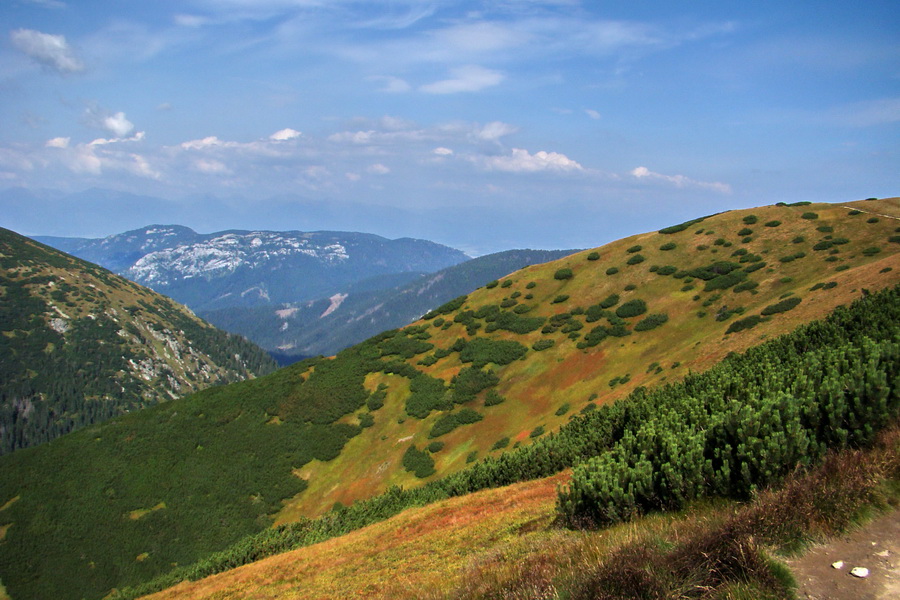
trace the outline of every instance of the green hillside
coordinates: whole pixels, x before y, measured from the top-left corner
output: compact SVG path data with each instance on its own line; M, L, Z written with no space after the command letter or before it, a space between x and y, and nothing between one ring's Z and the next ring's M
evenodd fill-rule
M899 203L896 199L839 205L774 206L725 213L626 239L548 264L529 267L431 312L424 320L399 331L386 332L329 359L305 361L264 378L209 390L115 420L0 459L0 502L8 502L0 517L6 536L0 547L0 576L13 598L48 597L65 598L102 597L113 587L134 584L193 561L271 524L326 513L338 502L345 505L397 486L411 487L456 472L483 458L534 443L580 414L625 396L639 386L654 387L711 367L731 352L738 352L818 318L868 292L896 285L900 271Z
M0 422L0 453L41 443L78 428L163 401L184 396L212 385L231 382L271 372L275 365L262 350L242 338L217 330L174 302L103 269L50 248L8 230L0 229Z

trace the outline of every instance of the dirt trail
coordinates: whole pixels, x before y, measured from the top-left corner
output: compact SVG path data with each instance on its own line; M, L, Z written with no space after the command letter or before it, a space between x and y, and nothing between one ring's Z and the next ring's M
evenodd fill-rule
M824 545L814 547L803 556L787 561L798 583L797 597L802 600L895 600L900 598L900 509L881 516L864 527ZM862 580L849 574L852 567L866 567L871 574ZM831 564L843 560L843 569L834 569Z

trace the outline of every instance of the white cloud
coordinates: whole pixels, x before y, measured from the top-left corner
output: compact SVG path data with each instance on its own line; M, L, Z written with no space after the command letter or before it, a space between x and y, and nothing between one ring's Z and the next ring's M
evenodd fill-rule
M602 117L601 116L599 112L595 110L591 109L585 109L585 111L584 111L591 119L598 120Z
M582 171L583 167L577 162L560 153L541 151L531 154L526 149L513 149L511 155L507 156L488 157L483 160L484 165L491 170L511 172L562 171L560 172Z
M117 137L121 138L126 136L134 129L134 125L126 118L125 113L120 111L103 119L102 125Z
M295 130L290 128L286 128L273 133L269 138L270 140L277 141L288 141L297 138L301 136L301 132Z
M123 142L134 142L143 140L146 132L140 131L128 138L119 137L111 139L101 138L97 138L88 144L92 146L99 146Z
M370 165L367 169L367 173L368 172L372 174L383 175L390 173L390 169L386 166L379 163Z
M219 161L212 159L201 158L194 161L192 165L194 169L200 172L208 174L229 174L231 172L226 165Z
M448 148L442 147L438 147L433 150L433 154L440 156L449 156L454 154L453 150Z
M447 94L469 92L476 92L486 88L498 85L504 78L502 73L475 65L469 65L451 69L452 78L421 86L420 91L431 94Z
M496 141L503 137L517 132L518 128L512 125L497 121L488 123L474 134L479 139L489 141Z
M57 137L51 139L46 142L45 147L55 148L59 148L63 149L68 148L70 141L70 137Z
M11 32L10 37L12 44L18 49L39 63L61 74L77 72L84 69L84 65L71 48L63 35L54 35L28 29L18 29Z
M730 194L732 190L730 185L718 182L703 182L692 179L680 174L674 175L666 175L654 172L643 166L639 166L631 171L630 174L637 179L642 179L660 181L666 182L680 188L683 187L697 187L711 190L726 194Z
M200 150L213 147L222 147L231 145L232 144L219 140L218 136L209 136L202 139L184 142L180 144L180 148L187 150Z

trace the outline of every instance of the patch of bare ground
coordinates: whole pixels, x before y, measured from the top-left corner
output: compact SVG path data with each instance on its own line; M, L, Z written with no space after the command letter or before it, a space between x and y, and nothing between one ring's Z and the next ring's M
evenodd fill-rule
M801 557L787 561L798 584L797 597L803 600L892 600L900 598L900 510L893 510L845 536L812 548ZM850 572L855 567L868 568L869 576L865 578L854 577ZM841 568L834 568L834 563L842 563Z

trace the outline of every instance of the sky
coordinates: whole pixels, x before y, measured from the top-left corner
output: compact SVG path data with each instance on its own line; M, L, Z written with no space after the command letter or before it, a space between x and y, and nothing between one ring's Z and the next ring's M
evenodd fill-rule
M0 225L23 233L99 237L154 223L183 224L203 232L225 229L355 229L392 237L422 237L477 255L512 248L584 248L711 213L784 201L841 201L900 195L900 4L895 1L665 1L493 0L2 0L0 12Z

